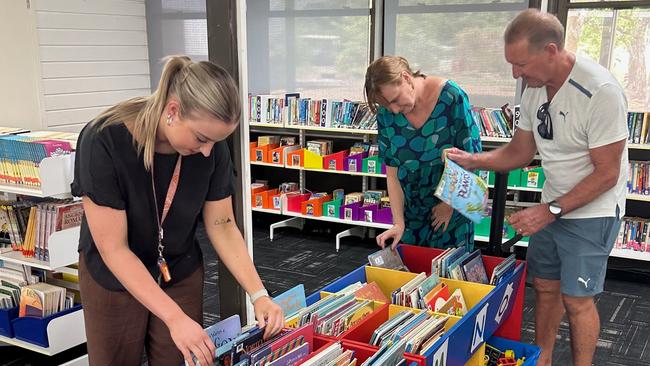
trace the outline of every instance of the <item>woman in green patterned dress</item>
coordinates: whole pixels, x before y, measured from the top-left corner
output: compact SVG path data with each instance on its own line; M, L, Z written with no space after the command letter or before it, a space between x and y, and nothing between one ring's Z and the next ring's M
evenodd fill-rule
M387 166L387 183L393 217L393 226L377 237L377 243L383 248L391 238L393 249L400 241L407 244L440 248L465 246L472 251L474 243L474 229L471 221L434 196L435 189L442 175L444 165L442 150L455 147L472 153L482 151L478 126L474 123L467 94L455 82L438 77L426 76L418 71L413 72L405 58L394 56L385 56L373 62L367 69L365 81L365 95L370 108L377 113L379 151Z

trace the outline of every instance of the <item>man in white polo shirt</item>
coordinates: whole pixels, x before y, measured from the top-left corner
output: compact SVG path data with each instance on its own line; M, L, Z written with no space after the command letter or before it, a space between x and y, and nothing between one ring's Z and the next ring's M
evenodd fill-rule
M504 172L527 166L539 150L546 179L542 194L542 203L518 212L509 218L511 225L522 235L531 236L527 256L529 274L536 292L536 343L543 349L538 365L551 365L552 352L560 322L566 310L570 325L573 366L591 365L600 329L599 316L592 297L602 291L608 259L620 226L620 219L624 213L627 175L627 102L621 87L608 70L588 59L564 50L564 28L555 16L535 10L527 10L518 15L509 25L504 34L506 59L511 64L514 78L523 78L527 86L522 97L520 122L510 143L496 150L473 155L454 148L446 155L468 169L484 169Z

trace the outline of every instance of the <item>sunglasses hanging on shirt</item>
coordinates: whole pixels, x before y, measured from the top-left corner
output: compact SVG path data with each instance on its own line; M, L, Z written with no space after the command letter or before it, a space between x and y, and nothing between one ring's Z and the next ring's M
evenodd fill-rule
M552 140L553 138L553 130L552 121L549 110L549 102L544 102L539 108L537 112L537 118L541 123L537 127L538 132L540 136L545 139Z

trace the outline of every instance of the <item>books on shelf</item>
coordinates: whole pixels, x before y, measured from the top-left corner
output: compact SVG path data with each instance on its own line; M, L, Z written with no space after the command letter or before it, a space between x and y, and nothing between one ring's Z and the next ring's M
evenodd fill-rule
M650 113L646 112L628 112L627 124L628 128L628 142L636 144L650 144Z
M628 179L627 184L628 192L634 194L646 195L650 195L650 162L644 161L629 161Z
M82 225L83 207L81 201L51 199L38 202L28 201L10 201L0 202L0 253L13 250L22 252L23 256L30 257L45 261L49 261L49 238L52 233Z
M67 141L42 138L37 134L6 135L0 136L0 182L7 184L13 184L34 187L40 187L41 185L39 170L39 166L42 160L49 157L68 155L72 152L72 145Z
M650 252L650 219L646 218L628 217L624 217L619 232L615 245L615 249L623 249L644 252Z
M376 117L369 109L365 103L347 100L300 98L296 92L282 96L274 95L248 95L248 115L251 122L274 124L288 126L299 126L333 128L371 129L376 129Z
M19 309L19 317L46 317L61 311L71 308L74 304L74 294L68 293L65 288L45 283L35 283L37 284L28 285L21 287L21 291Z
M471 111L472 117L479 128L481 136L494 137L511 138L513 133L513 128L512 113L509 107L506 105L500 108L487 108L472 106Z

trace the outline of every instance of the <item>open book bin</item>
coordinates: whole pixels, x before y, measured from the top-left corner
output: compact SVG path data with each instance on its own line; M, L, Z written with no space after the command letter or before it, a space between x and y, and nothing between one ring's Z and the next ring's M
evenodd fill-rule
M49 342L47 332L48 324L54 319L65 316L71 313L81 310L83 305L77 304L71 308L43 318L31 317L19 317L13 320L12 322L15 338L20 340L38 345L45 348L49 347Z
M386 166L378 156L374 156L363 159L362 165L362 170L364 173L375 174L386 174Z
M268 209L273 208L272 196L279 194L277 188L273 189L259 192L253 194L253 201L252 206L258 208L264 208Z
M308 200L312 195L308 193L304 194L294 193L286 194L286 199L287 205L286 210L293 212L300 213L301 211L302 202Z
M432 365L444 358L447 365L466 365L484 346L485 341L495 334L517 340L520 339L524 288L525 264L518 262L514 272L504 278L498 286L486 285L448 279L440 279L448 285L451 293L457 288L461 288L468 310L425 355L427 365ZM438 249L401 245L399 249L403 261L413 273L396 271L382 268L364 266L333 282L307 298L307 305L313 304L325 293L338 291L355 282L376 282L383 293L388 296L396 289L405 284L421 272L430 273L431 260L443 251ZM482 256L489 277L497 264L505 258ZM372 332L379 324L371 323L372 317L363 322L366 332ZM344 337L361 331L362 330L350 330Z
M360 219L367 222L371 222L388 224L392 224L392 213L390 207L380 208L378 204L361 207L361 215Z
M345 158L349 155L349 150L345 150L333 154L327 155L323 158L323 168L329 170L344 170L344 162Z
M541 349L537 346L514 341L494 336L488 340L486 343L502 351L509 350L513 350L517 358L525 357L526 359L522 366L532 366L536 365L540 355Z
M351 155L345 158L344 165L344 170L352 172L362 172L363 164L363 159L368 158L368 152L364 152L359 154Z
M19 307L13 307L15 308L4 309L0 309L0 335L7 337L12 338L14 337L14 333L12 324L12 320L18 317Z
M362 220L363 216L361 211L362 203L360 202L356 202L345 205L342 205L340 211L340 218L346 220L350 220L357 221Z
M495 335L513 340L520 340L522 325L525 288L526 268L524 261L517 261L515 271L508 277L504 278L503 282L492 291L488 304L488 318L494 321L486 324L489 331L494 331ZM440 249L430 248L407 245L400 245L399 250L404 263L412 272L423 272L430 273L432 259L444 251ZM492 275L494 268L506 258L487 256L483 255L482 258L488 277ZM495 323L498 314L500 322Z
M288 166L298 167L302 167L304 163L304 153L305 149L304 148L300 148L300 149L289 152L286 157L285 165Z
M323 205L323 216L338 218L340 217L340 212L341 206L343 201L341 199L337 200L334 200L326 202Z
M323 169L323 156L317 154L313 152L306 149L304 149L304 165L303 163L304 168L315 169Z
M331 200L333 196L329 195L325 196L311 199L301 202L301 212L303 215L319 217L323 215L323 204Z
M270 163L271 161L271 151L279 147L279 144L269 144L261 146L257 146L254 151L254 155L251 155L251 161L260 161Z

